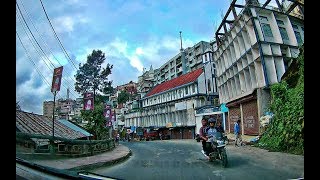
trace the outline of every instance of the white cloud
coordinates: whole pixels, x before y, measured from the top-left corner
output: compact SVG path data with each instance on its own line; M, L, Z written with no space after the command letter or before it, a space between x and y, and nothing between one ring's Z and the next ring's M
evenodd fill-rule
M116 57L116 64L118 65L113 68L121 68L126 69L125 64L130 65L135 68L138 72L142 73L144 67L148 67L152 64L154 68L157 68L168 61L173 57L179 53L180 47L180 39L166 36L162 38L151 38L142 46L134 47L128 45L128 42L118 37L117 37L112 41L103 46L99 47L87 47L80 51L79 55L76 55L77 59L84 63L86 62L86 57L91 54L93 49L99 49L106 53L106 63L115 64L115 62L110 62L110 59L107 57ZM192 47L195 43L189 39L183 40L183 48ZM137 81L137 77L132 77L136 75L129 75L127 76L131 76L133 81ZM122 76L120 75L113 74L112 78L113 77ZM118 66L121 65L121 67Z
M120 53L127 54L127 42L120 40L120 38L116 37L116 39L110 43L111 44L106 46L111 46L115 48L119 54Z
M138 55L142 55L143 53L143 51L141 47L137 47L139 48L136 48L136 54Z
M142 72L143 70L143 66L139 58L135 56L131 57L130 58L130 63L131 65L139 70L139 72Z
M75 23L72 17L68 16L63 16L61 17L55 18L53 21L53 27L54 25L56 32L57 30L57 33L67 32L71 32L75 29L73 27Z
M53 26L54 26L57 33L68 32L72 32L75 30L75 26L78 24L85 24L89 22L89 18L83 16L79 14L75 14L77 15L69 16L61 16L56 18L52 20Z

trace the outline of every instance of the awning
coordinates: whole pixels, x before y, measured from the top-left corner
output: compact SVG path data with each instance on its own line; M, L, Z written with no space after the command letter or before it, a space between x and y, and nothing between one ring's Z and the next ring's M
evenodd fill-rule
M197 116L201 116L210 115L219 114L223 114L223 112L221 111L217 111L215 112L206 113L198 114L194 115Z

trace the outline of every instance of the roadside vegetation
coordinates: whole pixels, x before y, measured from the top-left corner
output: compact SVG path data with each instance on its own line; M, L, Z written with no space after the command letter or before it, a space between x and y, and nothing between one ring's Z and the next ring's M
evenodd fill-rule
M271 86L271 92L272 100L270 106L270 111L274 113L274 115L271 122L259 141L258 146L269 150L274 151L286 152L294 154L304 155L304 48L303 45L300 49L300 53L298 57L293 60L292 65L293 67L289 69L285 78L279 83L275 84Z

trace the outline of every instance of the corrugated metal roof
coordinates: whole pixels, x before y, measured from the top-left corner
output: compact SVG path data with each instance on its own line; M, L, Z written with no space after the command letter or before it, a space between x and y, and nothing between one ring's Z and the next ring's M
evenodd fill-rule
M64 119L61 119L58 121L65 125L74 130L80 132L85 135L88 136L94 136L88 132L82 128L81 128L69 121Z
M26 133L34 134L47 135L52 135L52 119L49 118L45 116L26 112L17 110L16 113L16 128L20 131ZM76 139L84 137L86 137L86 135L80 131L76 131L57 120L55 120L54 127L55 131L54 135L56 136L54 137L61 137L71 139Z
M196 81L199 76L200 76L203 71L201 67L200 69L195 70L189 73L185 74L173 79L160 84L156 86L145 95L145 97L147 97L153 95L158 94L167 90L173 89L173 88Z

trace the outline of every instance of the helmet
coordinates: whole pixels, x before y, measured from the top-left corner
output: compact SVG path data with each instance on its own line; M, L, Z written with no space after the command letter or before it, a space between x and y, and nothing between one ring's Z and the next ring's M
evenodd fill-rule
M213 123L211 122L216 123L216 120L213 118L209 118L208 123Z

